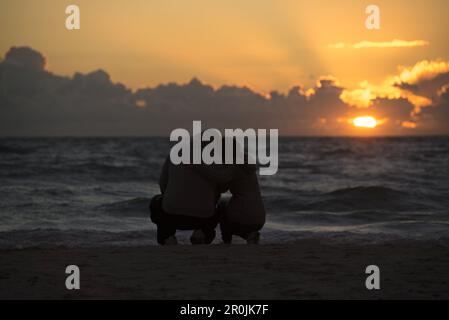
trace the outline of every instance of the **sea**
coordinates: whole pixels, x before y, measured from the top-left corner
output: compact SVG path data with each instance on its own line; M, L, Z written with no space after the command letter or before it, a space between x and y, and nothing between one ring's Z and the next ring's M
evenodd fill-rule
M284 137L279 139L279 170L274 176L259 176L262 194L267 213L267 222L261 233L261 243L271 244L295 242L311 238L327 239L333 241L351 241L376 242L403 240L428 240L449 243L449 137ZM169 152L169 138L141 137L98 137L92 138L64 137L60 138L0 138L0 249L9 249L62 247L136 246L155 245L155 225L151 222L148 207L151 197L159 193L158 179L163 162ZM190 232L182 231L177 234L179 242L188 244ZM219 232L215 243L221 243ZM236 245L245 243L237 239Z

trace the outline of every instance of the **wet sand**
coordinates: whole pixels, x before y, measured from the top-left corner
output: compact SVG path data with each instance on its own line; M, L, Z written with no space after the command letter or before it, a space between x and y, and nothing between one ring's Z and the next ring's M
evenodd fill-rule
M182 245L167 247L149 246L145 247L75 248L4 250L0 251L0 299L7 299L306 299L449 299L449 247L432 242L398 241L380 244L334 243L322 240L305 240L289 244L251 246L243 245L224 245L198 246ZM81 273L81 289L69 291L65 287L65 267L72 264L78 265ZM380 266L380 290L367 290L365 286L365 267L372 264Z

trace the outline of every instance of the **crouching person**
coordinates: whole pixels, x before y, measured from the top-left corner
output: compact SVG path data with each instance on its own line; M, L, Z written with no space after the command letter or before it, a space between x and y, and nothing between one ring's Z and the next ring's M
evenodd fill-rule
M223 242L229 244L232 242L232 236L235 235L239 236L246 240L248 244L256 244L259 242L260 234L259 232L265 224L265 218L266 214L260 191L256 170L256 166L248 165L235 165L234 177L227 185L232 195L228 202L220 202L217 210L220 216L220 226Z
M162 168L159 184L162 194L154 196L150 203L151 221L157 225L157 242L162 245L177 244L176 234L176 230L194 230L190 239L192 244L210 244L214 239L216 234L215 229L218 223L219 216L216 207L218 201L220 197L219 184L228 182L230 175L225 173L221 174L225 166L221 167L206 168L205 170L198 169L197 165L182 164L176 165L171 162L168 156ZM205 171L200 174L198 171ZM208 174L211 171L212 175Z

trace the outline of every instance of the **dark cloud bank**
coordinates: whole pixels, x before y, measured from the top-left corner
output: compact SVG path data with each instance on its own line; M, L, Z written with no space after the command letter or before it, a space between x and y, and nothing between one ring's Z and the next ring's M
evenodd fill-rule
M320 79L313 91L307 93L300 87L293 87L286 95L275 92L266 97L246 87L224 86L216 89L195 79L186 84L171 83L133 91L122 84L112 82L106 71L100 70L85 74L76 73L71 77L58 76L45 69L45 57L40 53L29 48L10 48L0 65L0 136L36 136L61 135L65 136L128 135L166 135L176 127L191 128L193 120L202 120L204 127L225 128L278 128L281 135L349 135L351 126L346 119L359 115L373 114L380 118L388 118L382 129L382 134L449 134L449 92L447 84L448 74L440 75L436 88L429 82L408 87L403 90L423 91L430 90L439 97L434 105L426 108L416 117L412 119L413 106L407 99L376 99L369 108L359 108L345 104L339 97L343 89L331 78ZM414 121L421 125L414 129L401 126L404 121Z

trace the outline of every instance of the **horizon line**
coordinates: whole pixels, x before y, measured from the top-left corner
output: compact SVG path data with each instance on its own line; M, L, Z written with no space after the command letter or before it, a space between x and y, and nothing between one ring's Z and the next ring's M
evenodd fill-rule
M66 138L86 139L93 138L91 139L102 138L140 138L138 139L147 138L168 138L169 140L170 135L35 135L37 136L29 135L23 135L1 136L0 134L0 139L42 139L57 138L61 139ZM389 134L391 135L279 135L279 138L417 138L421 137L426 138L449 138L449 134L413 134L401 135L399 134L395 135Z

